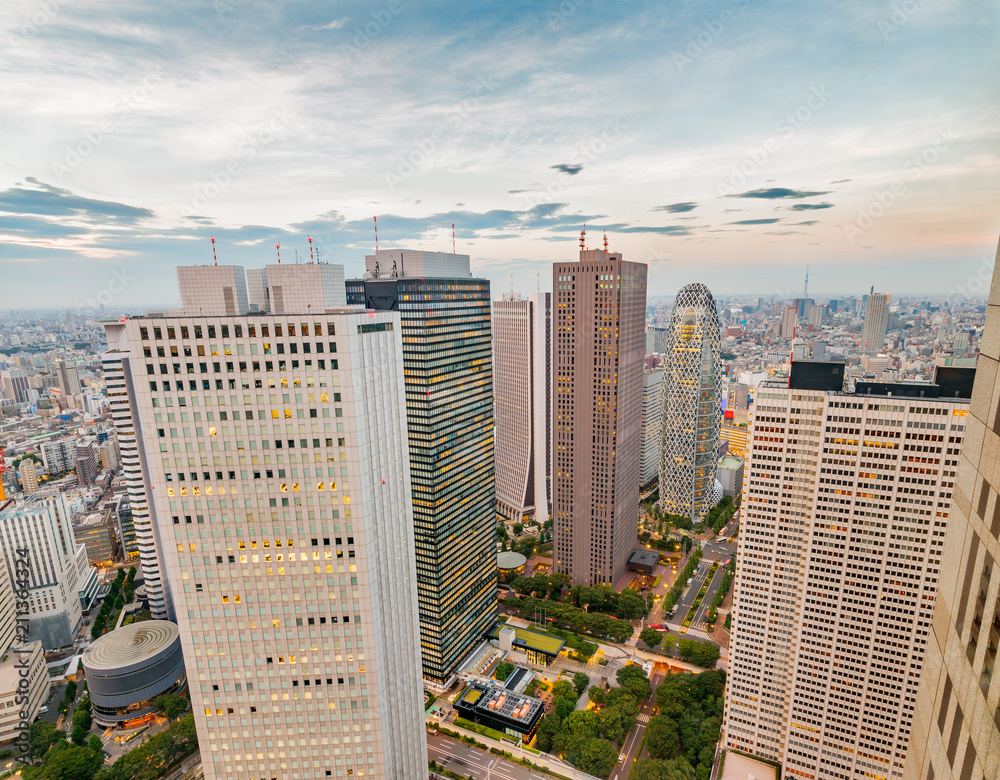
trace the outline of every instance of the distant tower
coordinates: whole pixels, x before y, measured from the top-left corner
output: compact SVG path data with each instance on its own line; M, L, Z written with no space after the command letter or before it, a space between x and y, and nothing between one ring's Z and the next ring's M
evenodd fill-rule
M688 516L696 523L711 507L718 456L721 420L720 403L721 393L720 326L716 306L711 293L705 285L698 283L685 286L678 293L673 310L664 360L662 431L659 484L660 507L667 512Z
M808 299L808 292L809 270L809 266L807 265L805 277L803 299Z
M878 352L883 346L887 330L890 299L890 295L885 293L874 293L874 287L868 297L862 334L861 348L863 352Z

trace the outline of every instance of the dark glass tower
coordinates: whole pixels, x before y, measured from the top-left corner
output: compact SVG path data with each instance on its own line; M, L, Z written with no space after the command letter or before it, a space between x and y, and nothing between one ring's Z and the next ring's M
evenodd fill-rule
M490 282L470 277L468 255L384 249L366 258L366 278L346 281L348 304L379 310L397 310L401 313L415 535L423 670L426 681L445 685L497 620L497 588L494 503L494 449L490 304Z

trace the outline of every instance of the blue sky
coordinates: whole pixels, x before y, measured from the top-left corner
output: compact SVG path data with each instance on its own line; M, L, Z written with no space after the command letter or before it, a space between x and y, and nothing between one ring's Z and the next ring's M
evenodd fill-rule
M357 275L373 245L372 215L378 215L380 246L450 250L453 221L459 247L498 290L550 288L552 262L573 258L583 222L595 248L606 228L612 249L650 266L649 294L671 294L687 282L704 281L717 294L798 295L807 263L814 293L857 294L873 285L896 294L946 293L960 288L995 256L1000 217L996 204L1000 142L1000 11L994 3L952 0L873 2L586 2L254 2L239 0L110 3L102 0L7 0L0 9L0 308L80 305L111 288L116 306L174 301L174 266L212 261L210 235L216 238L219 262L258 267L274 260L278 242L284 262L308 258L308 235L326 259Z

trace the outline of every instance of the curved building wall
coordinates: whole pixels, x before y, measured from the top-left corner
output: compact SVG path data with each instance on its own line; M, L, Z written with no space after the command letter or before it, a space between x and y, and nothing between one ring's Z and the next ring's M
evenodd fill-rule
M139 717L152 711L152 699L162 694L179 692L187 686L179 633L173 624L162 621L150 621L124 627L104 637L89 648L82 660L96 720L104 725ZM128 645L115 635L128 630L134 641ZM149 647L158 643L163 645L150 652Z
M659 475L660 506L664 511L689 517L696 523L711 508L718 456L721 420L720 403L721 392L720 326L716 306L711 293L705 285L699 283L684 286L677 295L667 336L667 346L664 354L663 409L660 422L662 435Z

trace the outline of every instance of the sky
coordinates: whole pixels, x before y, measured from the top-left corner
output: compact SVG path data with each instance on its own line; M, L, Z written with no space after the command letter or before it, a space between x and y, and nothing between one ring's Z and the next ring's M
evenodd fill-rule
M1000 228L997 194L1000 181L1000 5L982 0L919 0L816 2L586 0L450 2L387 0L348 2L4 0L0 19L0 309L151 305L176 301L176 265L212 263L214 236L218 263L250 266L310 260L310 236L321 261L344 264L348 278L360 275L375 243L373 217L377 217L379 246L452 251L452 222L457 251L471 255L474 272L492 280L494 294L551 289L551 263L575 258L584 223L588 248L603 246L649 266L649 295L673 295L682 285L701 280L717 295L800 296L807 265L811 296L862 294L871 286L900 296L977 292L993 265Z

